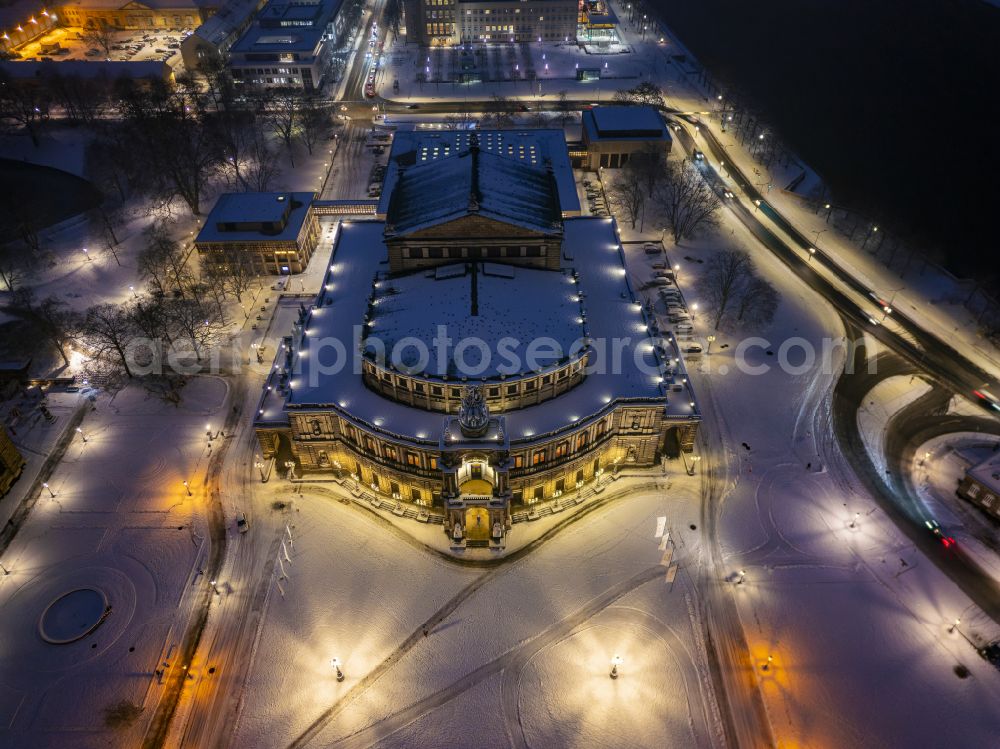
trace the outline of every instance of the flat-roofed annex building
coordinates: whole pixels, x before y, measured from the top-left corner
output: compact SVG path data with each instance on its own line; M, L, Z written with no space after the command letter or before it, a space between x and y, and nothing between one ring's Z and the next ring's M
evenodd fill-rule
M321 290L312 306L304 309L279 351L259 402L254 424L263 457L274 458L281 471L288 460L301 472L340 472L387 498L433 507L442 514L451 538L483 544L503 544L515 508L568 494L621 465L650 466L692 450L700 415L676 342L660 338L630 284L616 227L611 219L560 216L557 177L548 167L481 151L474 140L451 155L403 172L394 183L386 221L345 222L340 225ZM532 227L561 250L544 258L475 251L492 237L522 230L526 216L510 214L510 208L538 202L529 214L552 224ZM461 253L393 259L393 242L448 225L461 230L449 247ZM456 186L447 192L452 211L432 200L427 220L407 225L399 217L420 214L420 198L441 187L443 177ZM607 356L613 339L619 339L617 362Z
M257 274L293 274L304 272L317 245L320 233L319 224L312 207L314 192L270 192L266 193L228 193L220 196L196 239L195 244L203 263L219 265L247 262Z
M617 168L624 166L633 153L650 148L661 150L665 159L672 147L672 139L663 117L656 108L649 106L599 106L582 112L582 138L587 150L587 167L594 170L600 167Z

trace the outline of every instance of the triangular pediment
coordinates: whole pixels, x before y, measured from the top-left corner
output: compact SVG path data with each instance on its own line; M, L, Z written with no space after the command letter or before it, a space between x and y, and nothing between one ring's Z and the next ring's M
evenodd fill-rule
M504 237L532 238L546 236L541 232L485 215L472 213L466 214L409 232L397 236L401 238L410 239L453 237L468 241L480 238L495 240Z

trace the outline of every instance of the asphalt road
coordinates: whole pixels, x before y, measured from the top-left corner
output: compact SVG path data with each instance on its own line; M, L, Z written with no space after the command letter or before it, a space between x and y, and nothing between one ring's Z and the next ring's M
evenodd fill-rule
M868 374L862 352L858 351L853 373L845 373L839 379L834 391L834 426L841 446L856 472L880 507L915 546L996 622L1000 624L1000 584L959 546L946 547L926 526L925 521L934 517L918 498L909 478L914 452L927 438L956 431L974 431L1000 435L1000 423L986 415L978 417L945 414L952 395L947 388L937 386L903 410L890 422L886 445L887 471L883 473L869 458L858 428L857 413L867 395L875 385L891 376L922 373L896 355L879 356L878 373ZM847 323L848 334L860 334L858 330Z

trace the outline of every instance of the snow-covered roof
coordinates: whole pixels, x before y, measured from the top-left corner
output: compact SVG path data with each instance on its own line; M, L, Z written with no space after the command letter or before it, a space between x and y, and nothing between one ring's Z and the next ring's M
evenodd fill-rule
M397 236L446 222L470 213L475 213L546 234L559 234L561 219L554 176L545 168L537 167L483 150L473 141L468 149L430 163L423 163L401 170L393 186L386 217L387 236Z
M501 340L507 338L506 349L524 364L528 343L543 337L551 338L567 357L574 342L583 338L582 302L568 290L569 271L531 269L477 262L475 274L465 262L379 281L368 336L377 339L390 351L400 342L410 338L423 340L429 348L439 325L447 325L447 335L457 341L475 339L482 342L492 354L488 358L478 346L467 346L461 355L462 369L483 378L516 375L528 369L526 365L515 368L496 355ZM420 370L425 376L460 379L462 375L453 356L446 359L432 356ZM416 348L401 349L401 363L409 369L420 363ZM476 293L477 315L471 315L473 287Z
M583 127L589 141L610 140L663 140L670 141L671 137L664 121L658 110L650 106L601 106L584 111L582 117Z
M520 129L516 130L454 130L442 131L400 130L395 133L385 176L378 214L384 217L388 211L389 201L401 169L437 161L468 149L475 135L481 150L506 157L522 163L538 167L551 166L558 193L559 206L564 217L579 215L581 208L563 131L554 129Z
M996 494L1000 495L1000 454L995 454L980 463L966 470L966 475Z
M315 194L308 192L248 192L244 193L225 193L219 197L197 237L196 242L294 241L298 236Z
M667 418L686 420L699 415L682 363L671 373L653 349L643 311L630 288L616 228L611 219L585 217L566 220L564 246L572 253L580 273L575 283L573 275L553 272L549 295L582 296L586 305L588 333L595 345L607 348L600 365L564 395L504 415L512 444L536 439L600 417L620 402L663 404ZM264 428L286 424L288 409L334 410L352 422L399 440L436 445L441 431L441 413L410 407L375 393L363 383L359 339L374 280L388 269L382 222L345 222L340 225L326 279L296 344L288 396L280 394L275 374L262 398L256 424ZM428 313L422 318L433 336L438 323L447 323ZM511 336L524 335L515 322L507 324ZM433 296L433 285L441 282L428 279L428 300ZM534 302L521 293L518 297L526 306ZM516 269L514 284L524 271ZM280 355L277 365L280 369L285 359Z
M275 28L252 25L231 48L230 54L253 54L262 52L299 53L312 54L323 39L326 32L324 27L296 26L284 28Z
M226 41L244 27L250 23L251 16L255 15L261 6L261 0L231 0L220 8L218 12L212 16L197 28L192 36L202 39L217 49L224 45ZM187 40L181 44L187 44Z

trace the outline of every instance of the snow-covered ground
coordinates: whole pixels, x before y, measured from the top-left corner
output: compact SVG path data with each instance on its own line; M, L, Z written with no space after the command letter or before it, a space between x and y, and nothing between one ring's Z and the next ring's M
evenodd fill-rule
M192 379L183 389L179 405L167 404L135 385L112 397L102 396L95 401L48 482L55 497L43 489L30 516L3 554L2 561L9 574L0 577L0 741L6 747L136 746L161 694L156 671L173 660L171 651L180 641L206 549L202 486L210 452L205 439L205 420L218 419L229 395L226 381L210 377ZM111 609L105 621L85 638L68 645L47 644L38 635L39 616L54 599L79 587L93 587L105 593ZM105 711L123 699L143 709L131 728L112 730L105 725ZM187 480L193 496L188 496L183 482Z
M363 512L323 497L310 497L307 487L297 502L295 545L283 596L272 595L233 745L275 746L288 743L317 719L328 718L312 738L315 746L437 746L475 734L477 746L507 746L510 734L517 745L595 745L612 724L622 746L718 746L719 723L693 607L687 566L697 563L701 542L686 525L697 517L697 479L682 478L666 492L647 490L649 479L623 479L616 483L633 492L579 518L562 517L565 527L524 558L496 568L468 568L389 534ZM673 584L666 583L661 540L655 534L660 515L672 529L681 570ZM613 655L624 658L619 680L608 679ZM337 684L330 658L339 657L346 680Z
M724 451L714 456L726 466L719 537L731 575L745 570L746 578L734 591L776 741L781 745L923 746L928 736L948 736L959 745L983 745L1000 727L1000 711L995 706L1000 674L977 655L960 633L996 636L997 630L943 574L930 564L878 509L846 463L833 436L830 391L840 371L816 366L786 373L760 348L749 363L771 365L766 374L750 376L731 364L733 347L714 350L692 376L706 415L705 436ZM779 288L783 300L775 323L761 334L777 352L780 342L795 336L810 342L819 350L823 338L843 335L836 314L770 256L758 251L736 225L727 242L748 247L762 273ZM913 397L904 389L886 393L883 418ZM684 248L685 254L704 258L711 250ZM965 622L958 633L947 630L957 616ZM961 679L953 669L961 663L972 677ZM690 264L688 275L697 275L699 264ZM879 434L876 417L869 431ZM770 654L773 666L762 669ZM735 342L729 333L720 341Z

